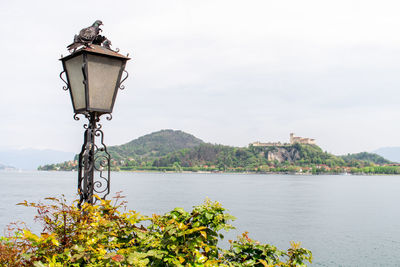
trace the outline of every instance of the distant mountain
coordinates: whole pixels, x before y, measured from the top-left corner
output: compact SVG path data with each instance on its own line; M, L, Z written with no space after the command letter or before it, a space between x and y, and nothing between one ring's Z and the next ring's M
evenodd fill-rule
M66 152L51 150L25 149L17 150L13 150L10 149L6 150L0 150L0 160L4 165L8 165L13 166L18 169L27 170L36 170L38 166L51 163L55 163L73 159L74 153L70 152Z
M16 169L16 168L12 166L8 166L0 163L0 171L17 170Z
M358 161L362 161L368 163L372 163L380 165L393 163L391 161L375 153L361 152L360 153L350 154L340 156L345 162Z
M400 147L384 147L373 151L373 153L375 153L384 157L391 161L395 162L400 163Z
M145 158L149 159L161 157L166 155L169 153L188 148L192 148L204 143L203 141L197 138L192 135L179 130L162 130L145 135L122 145L109 147L108 150L112 156L113 159L117 160L123 160L129 158Z

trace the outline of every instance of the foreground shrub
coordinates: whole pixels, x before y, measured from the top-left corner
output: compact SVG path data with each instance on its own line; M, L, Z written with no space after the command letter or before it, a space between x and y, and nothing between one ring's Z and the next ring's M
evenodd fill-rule
M218 241L224 238L220 230L229 230L234 228L229 222L235 218L225 212L219 203L208 200L202 205L194 207L192 212L187 212L181 208L176 208L172 211L163 215L143 216L132 210L127 210L126 204L118 194L113 201L99 199L98 205L90 205L84 204L80 211L75 204L68 205L64 198L47 198L51 204L23 203L18 204L36 208L39 214L34 218L43 224L43 231L39 236L33 233L25 227L15 224L10 226L8 234L0 239L0 266L7 266L115 266L305 266L305 262L311 262L312 255L309 250L301 248L299 244L293 243L291 248L286 251L279 250L274 246L266 244L261 244L249 238L246 233L236 241L230 241L230 250L225 250L218 247Z

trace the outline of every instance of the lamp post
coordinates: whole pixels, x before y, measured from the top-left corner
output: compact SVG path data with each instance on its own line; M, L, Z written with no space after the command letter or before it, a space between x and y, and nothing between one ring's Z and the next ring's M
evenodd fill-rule
M102 130L102 126L99 122L102 115L106 115L106 120L112 120L111 115L114 105L118 89L124 90L123 82L127 79L128 74L125 68L126 63L130 58L110 49L110 43L105 37L101 36L96 33L96 38L102 40L96 44L94 42L78 44L83 46L81 49L75 50L69 55L61 58L63 70L60 74L60 78L67 84L62 89L69 90L74 111L74 119L79 120L79 113L88 119L88 123L84 125L85 131L84 136L84 140L81 151L79 155L78 186L78 192L80 196L79 208L83 201L92 204L98 200L93 196L94 192L104 199L110 193L110 155L104 142L104 135ZM65 72L66 79L62 79Z

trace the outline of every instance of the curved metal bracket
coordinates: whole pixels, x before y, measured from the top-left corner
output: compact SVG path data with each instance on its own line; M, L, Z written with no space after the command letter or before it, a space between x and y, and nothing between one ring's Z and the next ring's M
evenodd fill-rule
M60 78L66 85L67 86L63 86L62 89L66 91L69 89L70 89L70 87L67 81L63 79L62 75L66 72L64 71L62 71L59 76L60 76Z
M120 81L119 85L119 89L124 90L125 88L125 86L121 84L128 78L129 75L127 71L126 70L122 71L127 75Z
M80 114L75 113L73 117L74 119L74 120L78 121L81 119L77 116Z
M107 113L103 115L106 115L106 119L109 121L113 120L112 119L112 114L110 113Z

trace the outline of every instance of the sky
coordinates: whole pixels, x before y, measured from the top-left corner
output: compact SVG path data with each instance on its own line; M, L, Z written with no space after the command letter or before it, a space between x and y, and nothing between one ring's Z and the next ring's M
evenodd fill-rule
M32 148L79 152L83 139L83 119L75 122L69 93L62 90L63 82L58 78L62 68L59 58L69 54L65 47L73 41L74 35L98 19L103 20L102 32L121 53L131 55L126 69L129 73L125 91L118 91L112 121L103 120L106 145L119 145L146 134L163 129L173 129L185 131L207 142L244 147L254 141L288 141L291 131L299 136L314 138L323 150L336 154L343 154L374 150L381 147L400 146L400 15L400 1L310 0L223 0L67 1L0 1L0 52L0 111L1 117L0 148Z

